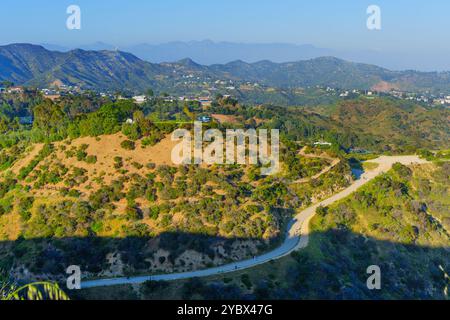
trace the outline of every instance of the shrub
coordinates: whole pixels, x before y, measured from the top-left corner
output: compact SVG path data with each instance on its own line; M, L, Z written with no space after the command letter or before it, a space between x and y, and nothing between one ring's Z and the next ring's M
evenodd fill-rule
M93 232L98 233L102 231L103 229L103 223L101 221L97 221L92 224L91 228Z
M134 142L130 140L126 140L122 142L121 145L122 148L128 150L135 150L136 146L135 147L135 142Z
M141 138L141 134L138 126L136 125L138 124L132 124L125 123L122 127L122 133L129 138L129 139L134 141L139 139Z
M82 161L86 159L87 155L88 154L84 151L78 150L76 154L77 159L78 161Z
M145 147L149 146L153 146L160 142L162 140L163 136L161 135L152 134L152 135L147 137L143 139L142 140L142 146Z
M149 211L149 217L154 220L157 220L159 216L160 211L159 208L160 207L154 206L149 209L150 213Z
M393 170L398 173L399 177L406 178L410 178L412 175L412 170L406 166L399 163L395 163L393 166Z
M140 211L136 207L128 206L127 205L126 212L126 218L130 221L136 221L142 219L142 215Z
M134 167L139 170L143 168L143 165L137 162L133 162L132 165Z
M242 282L247 288L249 290L251 289L253 285L248 274L244 274L241 276L241 280Z
M25 222L29 221L32 215L29 211L20 211L19 213L21 218L23 222Z
M114 160L114 167L115 169L119 169L123 167L123 159L120 157L115 157Z
M70 197L72 197L77 198L81 196L81 194L78 190L74 189L70 189L70 191L66 194Z
M34 202L34 198L32 197L26 197L19 200L18 208L19 206L19 211L25 211L30 210Z
M87 157L85 161L89 164L95 164L97 161L97 157L93 155L91 155Z

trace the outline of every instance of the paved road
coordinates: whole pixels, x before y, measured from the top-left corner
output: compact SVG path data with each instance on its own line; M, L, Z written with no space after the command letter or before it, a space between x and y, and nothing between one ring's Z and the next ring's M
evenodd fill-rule
M393 156L391 157L383 156L370 162L378 163L379 166L375 169L365 173L350 186L341 192L302 211L290 222L285 240L281 246L269 252L254 258L225 265L197 271L149 276L141 276L126 278L119 278L84 281L80 284L82 288L87 288L128 284L138 284L149 280L158 281L169 281L199 277L205 277L215 275L230 273L239 270L247 269L268 262L272 260L276 260L288 255L294 251L304 248L308 245L309 237L309 223L315 214L316 210L319 206L327 206L350 195L362 186L382 173L386 172L391 169L392 165L397 162L407 165L415 163L426 163L426 161L420 159L416 156Z

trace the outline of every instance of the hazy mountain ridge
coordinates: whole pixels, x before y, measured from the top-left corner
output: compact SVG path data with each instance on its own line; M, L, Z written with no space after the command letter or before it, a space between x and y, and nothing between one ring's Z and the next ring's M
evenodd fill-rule
M426 56L421 52L410 51L404 52L390 51L392 52L370 49L337 49L318 47L311 44L271 43L246 43L205 40L199 41L174 41L163 43L144 43L118 46L99 41L93 43L75 46L64 46L52 44L42 44L46 49L66 52L78 48L86 50L119 50L132 53L143 60L155 63L160 63L170 61L177 61L188 57L203 65L223 64L237 60L241 60L251 63L263 60L268 60L279 63L312 59L325 56L333 56L344 60L376 65L392 70L407 70L411 69L421 71L441 71L450 70L450 63L448 59L448 52L440 51L432 53L428 52Z
M32 85L44 87L58 80L66 84L97 89L142 91L150 87L160 90L173 90L174 86L183 82L188 77L196 77L196 81L231 80L241 82L255 82L268 86L284 88L292 88L318 85L345 88L369 89L381 83L403 90L432 91L449 91L450 72L440 72L392 71L372 65L350 62L332 57L324 57L294 62L276 63L267 60L254 63L247 63L239 60L225 64L217 64L209 66L200 65L188 58L177 62L156 64L144 61L132 54L120 51L88 51L77 49L65 53L47 50L41 46L26 44L13 44L0 47L0 80L7 80L19 84Z
M198 62L205 65L220 64L224 64L234 60L242 59L246 61L253 62L268 59L275 62L280 62L310 59L315 58L320 56L333 55L334 51L330 49L319 48L308 44L298 45L286 43L245 43L223 42L216 42L209 40L204 40L200 41L173 41L165 43L155 44L143 43L127 46L119 46L120 50L132 53L141 59L154 63L159 63L171 61L177 61L189 57ZM89 44L78 47L85 50L113 50L117 48L116 46L101 42L96 42ZM50 44L43 44L44 47L50 50L55 50L65 52L69 51L73 48Z

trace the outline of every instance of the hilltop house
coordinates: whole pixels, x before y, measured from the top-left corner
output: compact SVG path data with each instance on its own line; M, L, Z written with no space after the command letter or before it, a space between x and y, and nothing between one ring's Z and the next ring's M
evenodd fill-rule
M332 143L323 141L318 141L314 143L314 146L332 146Z
M59 94L52 94L48 95L44 95L44 97L53 101L57 100L61 98L61 95Z
M21 87L11 87L7 89L7 92L10 93L23 93L24 91L25 90Z
M141 96L133 96L132 98L134 102L138 104L142 104L146 102L147 101L147 97L143 95L139 95Z
M166 96L168 97L164 97L164 102L171 102L171 103L175 101L176 99L175 97L171 96Z

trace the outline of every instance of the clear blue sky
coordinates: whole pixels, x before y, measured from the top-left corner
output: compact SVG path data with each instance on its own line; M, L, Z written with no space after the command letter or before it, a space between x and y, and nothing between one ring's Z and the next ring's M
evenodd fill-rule
M178 40L184 41L209 39L217 41L248 42L284 42L302 44L308 43L318 46L337 49L364 49L407 52L411 50L418 51L450 51L449 31L450 27L450 0L374 0L370 1L362 0L199 0L69 0L1 0L0 9L0 44L17 42L48 43L73 46L101 41L119 46L140 43L154 43ZM369 31L366 27L366 7L371 4L379 5L382 10L382 31ZM80 5L82 12L82 30L68 31L65 26L67 17L66 8L71 4Z

